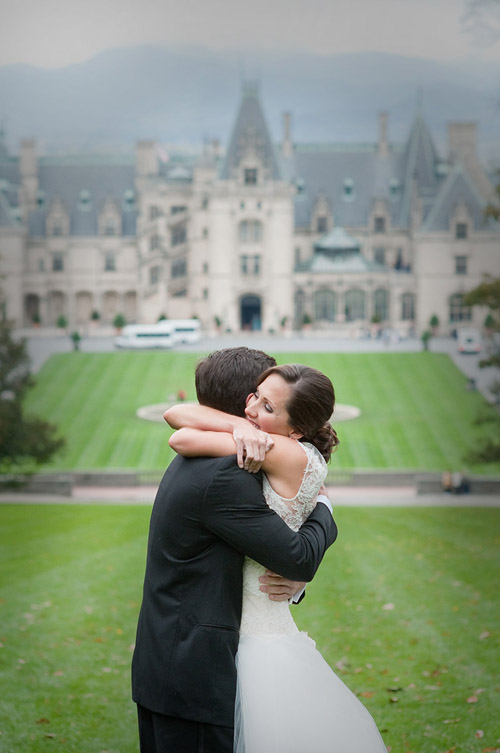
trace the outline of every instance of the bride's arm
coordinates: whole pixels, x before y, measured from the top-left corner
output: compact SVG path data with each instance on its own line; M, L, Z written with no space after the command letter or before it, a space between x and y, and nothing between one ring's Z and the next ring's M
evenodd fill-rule
M182 403L172 406L165 411L163 415L164 419L172 428L177 429L188 427L208 431L219 431L232 433L235 428L242 422L247 422L244 418L225 413L221 411L205 406L197 404Z
M246 455L239 456L238 462L241 467L250 472L257 472L260 468L265 472L271 485L278 493L287 498L294 497L300 486L307 461L306 455L296 440L280 435L271 435L267 443L272 445L269 450L261 455L258 454L258 448L250 443L245 443ZM235 441L232 434L222 431L208 431L188 427L184 427L174 432L169 440L169 445L179 454L190 457L197 456L205 456L218 457L235 454L236 450ZM252 428L249 422L244 422Z
M273 443L268 434L257 429L246 419L219 411L208 407L195 404L183 404L170 407L164 414L164 418L171 427L181 430L172 435L169 444L178 453L191 456L204 455L218 456L236 454L239 466L251 472L258 471L267 451L272 447ZM202 436L207 433L211 436Z
M165 411L164 418L171 427L181 430L174 433L168 442L177 453L189 456L200 456L205 455L218 457L237 453L238 466L252 472L257 472L262 467L274 489L284 497L293 497L298 491L307 462L306 455L295 439L279 435L269 435L253 427L251 423L244 418L225 413L199 404L183 404L175 405Z

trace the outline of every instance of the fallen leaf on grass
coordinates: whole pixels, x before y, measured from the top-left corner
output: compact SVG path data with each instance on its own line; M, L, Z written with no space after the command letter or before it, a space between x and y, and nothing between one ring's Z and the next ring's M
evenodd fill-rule
M478 738L483 738L484 736L484 731L482 730L477 730L475 734L475 737Z
M482 640L483 640L489 637L490 635L489 631L484 631L479 635L479 639Z
M374 693L370 691L364 691L359 694L360 696L365 698L369 698L373 697Z
M470 704L479 702L478 701L478 697L475 695L473 695L469 697L466 702Z
M443 720L443 724L452 724L460 722L460 718L456 718L458 719L449 719Z
M37 720L36 721L37 724L45 724L50 723L49 719L43 717Z

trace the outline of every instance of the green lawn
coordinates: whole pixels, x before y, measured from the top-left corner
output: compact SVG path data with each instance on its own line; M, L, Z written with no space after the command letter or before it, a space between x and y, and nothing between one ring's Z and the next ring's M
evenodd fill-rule
M403 508L340 508L335 512L340 531L303 603L293 610L300 627L310 633L328 662L370 709L393 753L475 753L500 749L500 690L498 676L500 610L498 596L500 509ZM42 753L56 750L73 753L137 753L135 709L130 700L129 669L140 601L150 509L146 506L1 505L0 510L1 611L0 648L2 701L0 748L3 753Z
M337 425L342 445L332 462L332 472L350 469L414 469L440 471L447 467L494 473L500 472L500 464L474 467L467 462L467 451L485 428L474 425L475 417L485 402L481 395L467 391L465 377L446 355L424 352L408 354L278 354L279 362L304 362L325 371L334 383L338 402L357 406L362 410L360 418ZM167 443L169 430L166 425L147 422L136 417L136 410L143 405L165 402L181 388L186 390L188 399L195 399L193 373L198 356L194 354L143 352L105 354L72 353L53 356L37 375L36 385L29 395L28 409L57 423L67 440L67 451L51 464L50 469L136 469L162 471L173 457Z

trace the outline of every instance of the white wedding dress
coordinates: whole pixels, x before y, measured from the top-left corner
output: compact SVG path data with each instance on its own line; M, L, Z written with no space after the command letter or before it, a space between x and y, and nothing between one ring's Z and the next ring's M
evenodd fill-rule
M259 588L259 578L266 570L259 564L246 557L243 572L243 604L239 647L236 660L238 678L235 709L235 736L234 753L386 753L387 749L369 712L330 668L306 633L300 632L294 622L287 602L273 602ZM301 487L295 498L287 500L276 494L264 476L264 494L267 502L293 530L298 530L315 506L318 491L326 475L326 463L316 448L307 443L301 443L308 460Z

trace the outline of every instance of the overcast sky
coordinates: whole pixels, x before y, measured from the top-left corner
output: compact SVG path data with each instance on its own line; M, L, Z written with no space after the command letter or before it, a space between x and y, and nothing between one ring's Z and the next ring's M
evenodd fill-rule
M86 60L106 49L146 43L176 45L200 45L213 50L264 50L316 52L322 54L368 51L383 51L444 61L453 61L472 57L500 62L500 45L474 45L470 34L464 33L461 22L465 0L245 0L94 0L0 0L0 64L25 63L54 68Z

